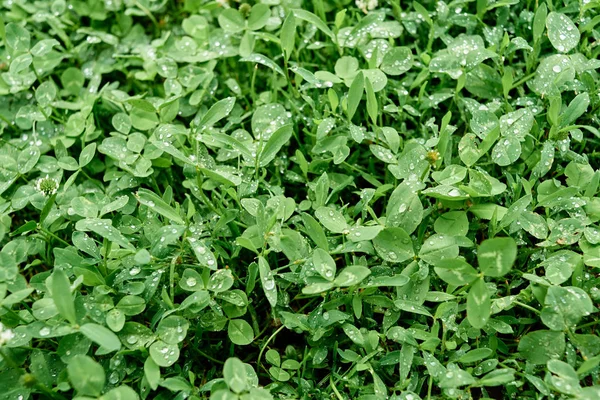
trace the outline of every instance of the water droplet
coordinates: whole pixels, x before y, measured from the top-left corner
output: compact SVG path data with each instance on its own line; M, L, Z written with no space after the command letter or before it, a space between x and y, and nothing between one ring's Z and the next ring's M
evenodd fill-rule
M113 371L109 377L109 381L111 384L115 384L118 383L120 378L118 373L119 372Z
M264 287L266 290L270 290L274 289L275 285L275 283L273 279L266 279L264 283Z
M197 283L196 279L192 277L189 277L186 281L186 285L190 287L194 287Z

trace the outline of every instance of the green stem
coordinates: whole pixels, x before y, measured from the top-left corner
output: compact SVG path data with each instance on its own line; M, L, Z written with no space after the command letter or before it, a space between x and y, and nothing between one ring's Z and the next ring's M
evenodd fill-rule
M257 363L257 370L258 372L260 368L261 360L262 356L267 346L274 337L285 328L285 325L283 325L275 331L267 340L262 347L259 353Z
M178 257L179 259L179 254L176 254L172 259L170 263L169 277L170 291L170 298L172 303L174 303L174 297L175 283L174 285L175 277L175 268Z
M332 375L329 376L330 385L335 394L338 399L339 400L344 400L343 396L340 394L334 382L333 381Z
M14 130L17 130L14 125L12 121L11 121L3 115L0 112L0 120L4 121L8 126Z
M576 327L576 330L580 330L586 328L597 325L599 322L600 324L600 320L595 320L597 321L594 321L580 325Z
M151 20L157 32L158 32L160 28L158 22L154 16L150 11L150 10L145 7L139 1L135 0L134 3L137 7L141 9Z
M11 309L6 306L7 305L2 305L2 308L8 312L8 313L21 321L26 324L29 324L29 322L16 313Z
M0 348L0 355L10 367L15 369L19 369L19 367L17 363L6 353L4 349Z
M538 315L542 313L538 310L530 306L525 304L518 301L515 301L514 304L518 305L535 313Z
M255 82L258 69L258 64L255 64L254 69L251 80L251 96L253 103L256 103Z
M59 241L63 244L67 246L70 246L70 243L69 243L56 235L53 233L42 227L37 228L42 232L49 236L50 236Z
M516 88L520 86L527 81L532 78L536 76L536 73L532 73L528 75L527 75L516 82L512 85L511 90Z
M224 362L220 360L216 359L209 355L196 348L195 351L201 355L209 360L220 364L224 364Z

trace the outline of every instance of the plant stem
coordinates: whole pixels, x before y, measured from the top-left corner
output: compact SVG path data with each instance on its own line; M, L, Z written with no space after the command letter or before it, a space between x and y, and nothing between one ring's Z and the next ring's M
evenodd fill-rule
M285 325L283 325L275 331L267 340L261 348L261 349L258 356L257 363L257 371L260 369L261 359L265 349L272 339L280 332L285 328Z

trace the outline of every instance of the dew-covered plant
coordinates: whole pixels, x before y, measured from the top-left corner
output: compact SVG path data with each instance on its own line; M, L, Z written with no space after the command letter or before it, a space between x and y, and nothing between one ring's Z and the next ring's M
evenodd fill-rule
M505 0L450 1L348 0L2 0L0 8L0 399L244 399L400 399L600 399L600 340L597 330L600 295L600 74L600 4L599 0L527 1Z

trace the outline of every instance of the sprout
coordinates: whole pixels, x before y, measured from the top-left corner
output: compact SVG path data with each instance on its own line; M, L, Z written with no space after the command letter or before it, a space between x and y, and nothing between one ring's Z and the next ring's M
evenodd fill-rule
M46 196L52 195L56 193L58 189L59 185L58 179L50 178L47 174L45 178L39 178L36 182L36 186L35 184L36 189Z

